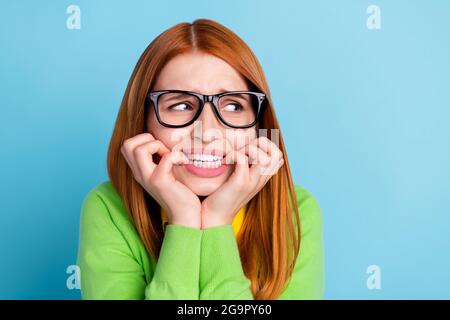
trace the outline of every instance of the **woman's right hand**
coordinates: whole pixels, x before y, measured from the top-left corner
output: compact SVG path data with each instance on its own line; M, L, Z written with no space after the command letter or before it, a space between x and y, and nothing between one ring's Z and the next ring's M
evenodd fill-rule
M176 180L172 172L173 165L188 163L188 159L184 153L177 151L170 151L161 141L157 140L149 133L142 133L126 140L121 147L121 151L131 169L135 179L160 205L166 211L167 219L170 224L178 224L201 229L201 203L198 197L187 186ZM162 157L158 165L153 162L153 154L158 154Z

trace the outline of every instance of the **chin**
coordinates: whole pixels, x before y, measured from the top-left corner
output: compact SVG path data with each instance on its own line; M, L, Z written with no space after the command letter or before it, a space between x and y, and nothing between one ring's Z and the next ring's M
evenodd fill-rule
M215 177L200 177L188 172L183 168L176 168L179 170L174 170L174 174L175 178L189 188L192 192L198 196L208 196L216 191L228 178L231 173L230 169L229 171L219 176Z
M222 184L221 182L217 181L211 181L216 179L206 178L195 178L193 179L189 179L186 181L182 181L192 192L199 196L208 196L216 191Z

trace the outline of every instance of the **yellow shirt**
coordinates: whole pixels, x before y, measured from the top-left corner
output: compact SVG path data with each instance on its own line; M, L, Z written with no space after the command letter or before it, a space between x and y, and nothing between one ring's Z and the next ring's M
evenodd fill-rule
M232 223L233 231L234 229L234 233L236 236L242 224L245 214L246 206L245 206L241 208L236 215ZM167 220L166 216L165 211L162 207L161 209L161 215L163 230L165 230L165 225L166 227Z

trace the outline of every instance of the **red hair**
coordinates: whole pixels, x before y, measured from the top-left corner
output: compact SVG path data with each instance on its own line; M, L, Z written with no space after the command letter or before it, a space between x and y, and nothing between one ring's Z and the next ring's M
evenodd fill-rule
M251 88L265 93L267 97L265 112L259 123L259 128L266 129L271 140L271 129L280 129L274 112L267 82L263 71L255 55L245 42L229 29L214 21L206 19L199 19L191 23L180 23L166 30L153 40L141 55L130 78L122 101L109 147L107 163L110 180L120 195L150 256L157 262L164 234L161 225L160 206L135 180L131 171L119 150L126 139L146 131L144 108L146 94L152 89L160 72L169 60L180 54L196 50L213 55L225 61L240 73L248 83ZM280 131L278 146L283 153L284 165L248 203L245 217L237 238L243 270L245 274L251 281L251 290L255 299L276 299L284 290L292 274L300 247L300 222L295 192L284 142Z

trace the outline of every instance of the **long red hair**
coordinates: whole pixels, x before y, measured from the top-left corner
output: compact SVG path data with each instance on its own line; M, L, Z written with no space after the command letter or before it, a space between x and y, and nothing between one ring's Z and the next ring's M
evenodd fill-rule
M151 258L157 261L164 234L161 225L160 206L141 186L134 178L132 172L122 155L120 149L125 140L146 131L146 122L144 108L146 95L153 87L160 72L167 62L177 55L194 50L198 50L219 57L238 71L246 80L251 88L265 93L267 97L265 112L259 123L259 128L267 129L267 137L271 139L271 129L280 129L273 108L269 90L264 73L255 55L245 42L229 29L214 21L206 19L199 19L191 23L180 23L166 30L153 40L140 57L129 80L121 105L109 146L107 163L110 180L120 195ZM286 151L280 131L278 145L284 156L284 165L248 203L245 217L237 238L243 270L245 274L251 281L251 290L255 299L276 299L284 290L291 276L299 253L300 243L300 222L295 192Z

